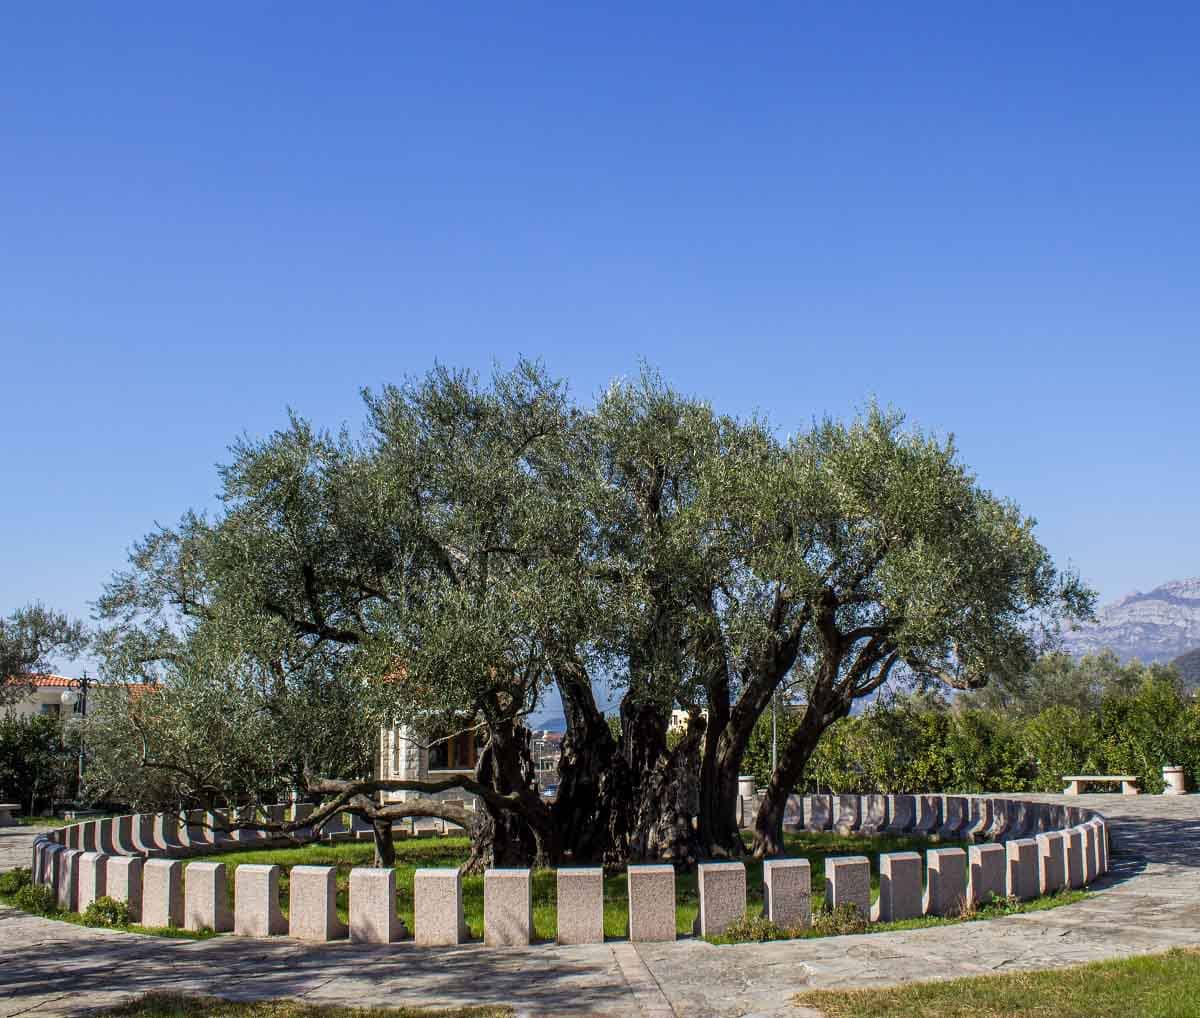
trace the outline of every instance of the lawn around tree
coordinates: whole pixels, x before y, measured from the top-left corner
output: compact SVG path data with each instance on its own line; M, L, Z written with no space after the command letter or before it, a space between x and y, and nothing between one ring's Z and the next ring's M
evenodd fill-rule
M296 848L249 850L212 857L226 864L230 897L233 901L236 869L241 864L276 864L283 868L280 885L281 906L286 915L288 904L288 873L295 864L337 866L338 912L344 922L348 917L348 888L350 868L373 865L373 846L367 842L316 843ZM923 850L929 844L924 838L883 836L870 838L832 834L805 833L786 835L787 856L808 859L811 868L814 911L823 899L825 884L824 868L827 857L865 854L871 863L873 901L878 893L878 855L883 852ZM397 913L411 932L413 928L413 881L416 868L460 866L469 856L470 844L466 836L401 840L396 845ZM553 869L540 869L533 872L533 915L535 940L553 940L556 934L556 877ZM627 936L628 916L627 879L623 871L604 879L604 928L606 937L621 938ZM678 873L676 880L676 930L679 935L691 935L699 904L696 873ZM463 876L463 914L474 938L483 937L483 876ZM1069 892L1019 904L1009 902L980 911L979 918L1052 907L1082 899L1082 892ZM762 860L746 859L748 913L757 915L762 909ZM873 932L952 922L948 919L926 918L870 925ZM959 843L943 842L939 847L954 847ZM818 935L821 930L811 930L804 935Z

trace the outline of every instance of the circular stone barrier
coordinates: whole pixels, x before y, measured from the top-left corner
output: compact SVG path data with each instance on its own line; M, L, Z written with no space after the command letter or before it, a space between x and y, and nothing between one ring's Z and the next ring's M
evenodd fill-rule
M296 866L291 869L289 915L285 920L279 905L280 866L244 865L238 867L233 909L229 910L226 866L215 860L183 866L183 858L336 837L371 837L370 828L347 826L337 814L320 832L304 828L284 837L268 829L232 829L223 814L194 811L184 814L144 814L81 822L37 837L33 847L33 882L53 888L62 909L83 912L95 898L107 895L126 902L135 921L147 926L213 930L247 936L289 935L301 940L392 943L408 934L394 916L395 874L391 869L351 869L348 927L337 916L335 866ZM933 847L924 852L881 853L878 901L870 905L870 861L862 855L826 858L825 902L832 907L851 905L873 922L951 915L1006 895L1022 900L1090 883L1109 869L1108 824L1102 815L1086 808L1003 797L898 794L792 796L784 829L849 834L918 834L936 841L968 841L968 848ZM466 941L461 876L456 868L417 869L414 879L415 941L422 945L452 945ZM492 869L484 876L484 942L491 946L527 945L533 937L531 870ZM675 873L670 865L628 866L629 932L631 941L675 940ZM570 867L557 870L558 943L603 942L603 873L599 867ZM699 901L698 934L716 936L746 912L746 872L741 862L718 862L698 866ZM811 920L811 876L806 859L778 858L763 863L764 914L781 927L807 926ZM314 811L310 804L265 807L268 822L302 821Z

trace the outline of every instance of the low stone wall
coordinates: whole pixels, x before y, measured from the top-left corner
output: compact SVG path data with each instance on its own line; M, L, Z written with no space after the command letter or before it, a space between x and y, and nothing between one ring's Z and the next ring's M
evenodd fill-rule
M203 824L203 816L143 815L81 822L37 838L33 850L33 880L54 889L62 908L80 911L104 893L125 901L143 926L213 929L245 936L289 935L299 940L391 943L409 935L395 916L395 887L393 871L363 867L351 870L348 926L336 914L335 867L298 865L291 870L289 916L284 920L279 904L279 866L243 866L238 869L233 910L229 909L227 868L218 861L183 866L182 858L279 844L280 838L248 830L227 834ZM826 860L825 902L830 906L851 905L872 921L892 921L928 915L953 915L1006 894L1022 900L1090 883L1108 870L1108 833L1105 819L1089 809L1008 798L933 795L853 796L792 797L784 828L852 834L919 833L935 841L968 841L968 847L935 847L925 851L880 854L880 896L870 906L870 864L865 856L832 857ZM415 941L422 945L459 944L470 937L463 916L461 875L454 868L417 869L414 882ZM530 870L494 869L484 876L484 942L496 946L528 944L533 936ZM669 865L629 866L629 937L635 941L675 940L675 873ZM559 870L559 942L575 944L603 942L603 878L600 868L579 867ZM746 871L742 862L701 863L698 870L700 909L695 932L705 936L719 935L747 911ZM763 865L764 914L782 927L803 927L811 923L811 877L806 860L777 859ZM313 808L301 803L289 819L303 819ZM285 806L267 807L268 815L283 820Z

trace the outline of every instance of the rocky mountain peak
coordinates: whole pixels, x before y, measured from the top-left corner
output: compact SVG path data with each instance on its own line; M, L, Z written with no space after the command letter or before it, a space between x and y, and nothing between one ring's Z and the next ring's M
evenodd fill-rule
M1076 656L1098 653L1108 647L1123 661L1136 658L1146 662L1168 662L1200 645L1200 577L1166 582L1148 592L1136 591L1098 609L1096 622L1078 626L1064 633L1065 650Z

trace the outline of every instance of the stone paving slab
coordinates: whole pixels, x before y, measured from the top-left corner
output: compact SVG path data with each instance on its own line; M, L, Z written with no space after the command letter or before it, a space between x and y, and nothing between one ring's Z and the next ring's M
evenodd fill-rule
M225 937L200 942L176 941L76 927L0 908L0 1017L81 1015L152 989L216 994L242 1000L286 996L325 1002L442 1007L495 1001L513 1004L520 1015L631 1018L815 1018L816 1012L794 1007L792 997L803 989L883 986L912 981L1056 967L1200 944L1200 796L1172 797L1093 795L1037 798L1100 809L1112 820L1113 871L1096 885L1097 896L1075 905L997 920L902 932L718 947L689 937L674 943L611 942L593 945L490 949L478 944L449 948L418 948L410 942L380 946L343 943L308 945L278 937L267 941ZM22 828L19 836L0 837L0 865L25 865L35 831Z

